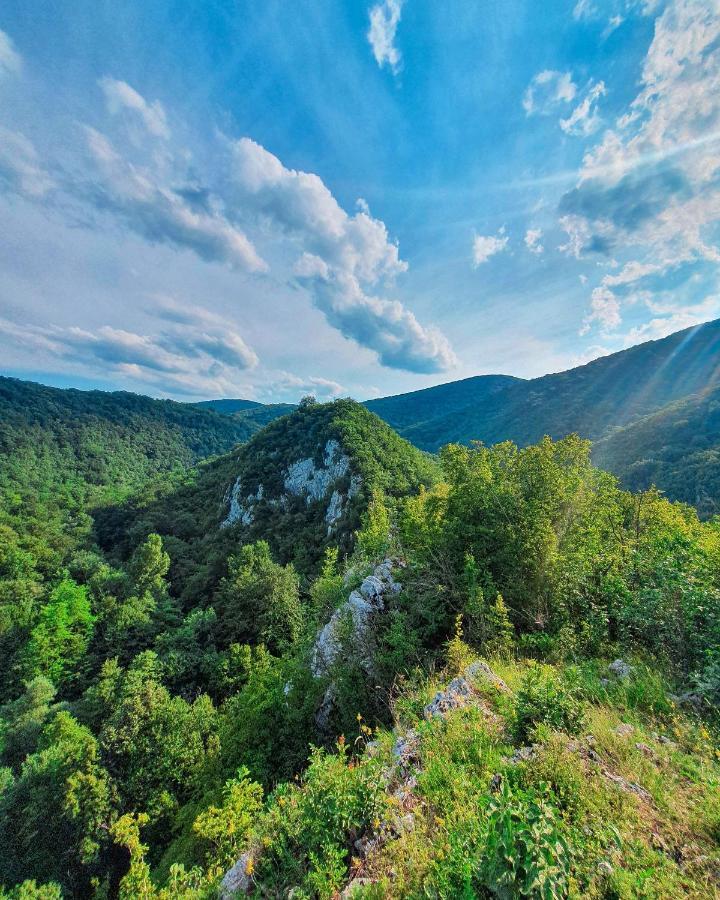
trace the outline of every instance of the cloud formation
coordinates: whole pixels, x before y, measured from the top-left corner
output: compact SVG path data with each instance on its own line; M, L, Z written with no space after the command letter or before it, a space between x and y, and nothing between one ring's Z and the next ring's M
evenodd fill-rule
M402 64L402 58L400 52L395 45L396 34L401 15L404 0L383 0L370 9L369 15L370 25L367 37L372 49L376 61L381 68L386 64L394 74L398 73Z
M170 324L151 335L139 333L106 325L94 329L71 327L26 325L0 318L0 335L53 357L69 361L83 369L99 374L111 374L138 382L143 385L190 397L216 395L237 390L239 374L254 368L258 361L257 356L228 322L210 313L191 310L168 298L158 298L150 311Z
M503 227L496 236L487 236L475 235L473 239L472 250L472 255L473 267L476 268L485 263L493 256L505 250L508 243L508 238L504 231Z
M0 78L10 75L15 75L19 73L22 67L22 59L19 53L17 52L11 39L4 31L0 30Z
M572 73L552 70L543 70L535 75L528 86L523 96L522 104L527 116L536 115L548 115L564 104L572 102L577 93L577 88L572 79Z
M542 229L527 229L524 239L524 242L528 250L532 253L538 255L542 254L544 251L544 246L540 243L542 236Z
M604 82L600 81L596 83L590 83L583 98L578 105L574 108L569 117L560 120L560 127L565 133L573 135L587 136L595 132L601 124L601 120L597 110L599 99L607 93Z
M82 157L72 170L55 163L49 175L30 142L20 134L10 134L0 146L0 187L51 207L60 215L72 215L74 224L90 227L110 221L148 242L190 251L203 260L251 273L269 272L269 266L246 232L251 227L267 243L292 286L303 285L332 327L377 355L383 365L420 373L445 371L457 361L447 340L437 329L422 326L411 312L397 300L378 295L393 278L408 269L382 221L373 217L362 200L354 214L347 214L318 175L286 168L278 158L248 137L234 142L218 134L212 147L217 161L206 178L200 176L188 152L172 146L164 111L158 102L150 104L127 83L107 77L99 82L109 111L142 126L147 133L142 141L122 142L122 136L105 134L87 124L80 130L86 141ZM204 345L181 343L179 334L153 342L155 346L188 356L201 351L228 365L251 356L241 343L224 341L215 331L202 332ZM83 344L86 353L93 347L107 349L97 334ZM148 140L148 136L164 140L161 153ZM112 335L112 341L119 345L120 335ZM306 258L314 261L307 272Z
M233 174L236 206L246 214L253 212L297 244L302 251L293 269L298 282L308 289L316 306L323 312L328 322L346 337L375 352L383 365L420 373L444 371L457 362L448 341L438 330L420 325L413 313L398 302L369 294L364 285L372 287L407 270L407 263L400 259L397 243L390 241L385 223L372 217L364 203L360 203L357 212L351 216L342 209L321 179L316 175L286 168L277 157L252 140L245 137L233 145Z
M143 125L148 133L156 137L167 139L170 135L165 112L163 107L158 100L150 104L135 90L125 82L107 76L100 79L99 84L103 92L108 110L111 114L116 115L125 112L135 116Z
M603 280L604 311L612 308L605 293L614 284L630 285L649 271L661 275L687 259L719 263L718 229L720 213L720 0L670 0L655 22L655 33L643 65L640 89L630 106L603 135L601 141L586 152L578 184L561 198L559 209L564 227L574 233L565 249L578 255L593 250L620 247L635 254L620 274ZM608 314L597 315L592 299L589 321L606 322Z

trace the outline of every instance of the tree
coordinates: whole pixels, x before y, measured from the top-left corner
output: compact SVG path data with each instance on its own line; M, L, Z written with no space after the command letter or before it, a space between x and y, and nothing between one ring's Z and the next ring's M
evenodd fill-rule
M261 541L241 547L240 555L228 559L228 575L221 582L216 599L216 609L218 613L218 637L225 644L263 642L272 652L279 652L295 641L299 634L302 622L302 613L299 597L299 581L293 565L281 566L273 561L266 541Z
M40 611L39 618L21 655L20 667L27 678L43 675L58 686L74 672L77 664L87 649L93 630L95 618L91 611L86 588L77 584L71 578L64 578L52 591L47 602Z

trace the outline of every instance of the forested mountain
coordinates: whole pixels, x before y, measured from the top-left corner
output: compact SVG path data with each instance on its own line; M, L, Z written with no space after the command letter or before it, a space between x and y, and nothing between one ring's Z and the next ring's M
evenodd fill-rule
M720 377L720 320L680 331L661 340L647 342L567 371L525 381L518 379L497 380L499 376L484 376L409 394L367 402L368 406L417 446L432 451L449 442L467 443L472 440L481 440L489 445L504 440L512 440L522 445L532 443L547 435L557 439L574 432L586 438L597 439L609 428L625 425L672 402L714 386Z
M572 432L599 442L593 452L598 465L620 476L625 487L642 490L654 482L672 498L695 504L704 516L714 514L719 476L715 469L720 453L720 429L713 413L712 393L720 375L720 321L714 321L610 355L574 369L529 380L499 375L478 376L413 392L368 401L364 404L417 447L434 452L448 442L468 443L477 439L489 445L510 439L522 446L539 441L545 434L558 439ZM217 409L243 417L251 425L264 424L294 408L289 405L244 407L249 401L211 401ZM677 402L692 419L692 428L682 426L683 414ZM637 422L637 426L616 435L617 430Z
M273 422L243 446L197 470L182 486L171 485L158 496L137 495L123 506L97 512L97 532L102 547L126 554L149 532L159 533L172 552L171 578L176 589L191 605L224 567L228 554L241 543L268 540L276 560L293 564L304 575L315 573L326 547L331 544L348 553L352 547L352 536L375 489L390 498L416 492L421 485L430 486L437 477L437 462L402 439L380 419L352 400L343 400L328 404L303 403L296 411Z
M235 445L248 439L256 429L244 422L186 404L128 393L59 389L0 376L0 452L2 459L0 491L17 490L20 494L29 491L65 490L69 485L94 487L96 500L104 496L117 498L143 484L148 477L180 468L186 468L206 457L226 452Z
M362 405L344 399L328 405L305 401L242 446L182 475L156 477L119 505L94 509L56 503L59 522L69 524L82 512L95 528L68 529L51 547L36 527L3 527L0 545L0 896L5 900L84 898L195 900L235 896L333 898L475 897L714 898L719 852L720 526L652 492L629 494L589 462L589 444L575 436L519 449L509 441L492 448L449 446L433 459L410 445ZM3 496L3 510L23 522L23 510ZM49 498L37 493L33 514L39 522Z
M669 404L658 411L618 429L613 429L593 446L593 459L597 465L615 473L630 490L643 490L654 484L672 498L694 505L703 518L720 513L720 388L716 387Z

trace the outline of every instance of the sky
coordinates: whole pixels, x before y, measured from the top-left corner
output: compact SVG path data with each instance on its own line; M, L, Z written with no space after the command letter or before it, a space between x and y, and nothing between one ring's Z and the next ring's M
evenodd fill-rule
M369 0L205 0L72 0L4 0L0 9L0 373L60 386L125 390L184 400L226 397L295 402L300 396L371 398L492 372L531 377L576 366L602 355L720 316L720 0Z

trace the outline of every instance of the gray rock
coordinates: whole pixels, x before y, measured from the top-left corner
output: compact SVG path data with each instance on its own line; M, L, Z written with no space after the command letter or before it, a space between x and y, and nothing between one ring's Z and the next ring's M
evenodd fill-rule
M386 590L386 584L376 575L368 575L363 581L360 587L360 591L362 595L371 600L382 596Z
M226 873L221 882L219 889L219 896L220 900L231 900L239 894L249 894L253 887L253 883L252 875L247 872L248 866L253 861L253 855L251 851L246 851Z
M495 674L487 663L481 660L479 660L470 664L465 671L465 675L474 681L479 682L483 681L492 684L495 688L503 693L509 693L510 690L505 682L500 677Z
M629 723L622 723L613 730L615 734L621 737L627 737L633 734L635 729L633 725Z
M634 668L622 659L616 659L608 666L608 670L619 678L624 680L629 677Z
M613 866L607 860L603 860L598 863L597 868L598 874L605 878L610 877L613 873Z

